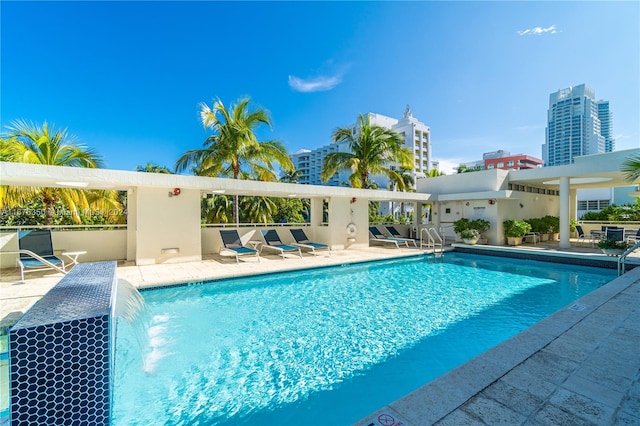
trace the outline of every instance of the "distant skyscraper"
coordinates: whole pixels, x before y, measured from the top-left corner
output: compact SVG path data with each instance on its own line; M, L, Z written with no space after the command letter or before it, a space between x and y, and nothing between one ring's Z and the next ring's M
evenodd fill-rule
M610 152L614 151L615 147L615 141L613 137L612 113L609 108L609 101L601 100L597 102L598 113L598 117L601 123L600 125L601 133L605 140L605 152Z
M546 130L546 141L542 148L544 166L553 166L573 163L575 157L612 151L614 147L614 141L612 136L611 117L608 101L600 101L596 102L594 90L584 84L560 90L550 95L548 114L548 124ZM605 131L602 130L602 121L604 121Z

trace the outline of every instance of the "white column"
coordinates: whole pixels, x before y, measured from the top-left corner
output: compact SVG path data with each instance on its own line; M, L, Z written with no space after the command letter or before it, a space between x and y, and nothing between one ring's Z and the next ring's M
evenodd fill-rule
M570 184L569 186L570 179L568 176L564 176L560 178L560 186L559 190L560 194L560 237L559 248L570 248Z

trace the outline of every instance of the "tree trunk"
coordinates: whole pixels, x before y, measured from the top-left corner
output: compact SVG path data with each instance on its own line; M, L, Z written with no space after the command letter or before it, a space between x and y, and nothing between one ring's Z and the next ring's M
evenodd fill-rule
M235 223L237 227L239 223L239 197L237 194L233 196L234 198L234 223Z
M53 222L53 202L49 200L44 200L45 217L44 221L44 225L47 226L51 226Z

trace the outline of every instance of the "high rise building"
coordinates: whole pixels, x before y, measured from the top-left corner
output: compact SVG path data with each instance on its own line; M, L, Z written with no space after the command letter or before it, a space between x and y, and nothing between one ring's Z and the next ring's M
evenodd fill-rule
M613 150L614 144L611 129L611 115L608 101L595 101L595 90L584 84L560 90L550 95L548 114L548 124L546 130L546 140L542 147L544 166L553 166L573 163L574 157L578 156L608 152ZM605 132L602 131L602 121L605 121ZM607 145L605 134L608 135L609 145Z
M388 128L402 135L404 142L403 146L407 148L413 153L414 165L412 172L414 179L425 177L433 168L438 169L438 163L431 160L430 128L413 117L408 105L402 119L397 119L375 113L368 113L370 124ZM326 182L321 182L320 175L324 158L331 152L349 152L349 145L345 142L334 143L312 150L302 149L293 153L291 157L295 168L301 172L300 183L321 185L338 186L342 184L348 184L348 176L352 173L347 170L341 170ZM388 178L381 176L372 176L371 179L377 183L380 188L387 188L389 183ZM345 127L351 127L355 136L359 130L356 123Z
M605 140L605 152L610 152L614 151L615 147L615 141L613 137L613 131L612 114L609 107L609 101L599 100L597 103L598 112L598 116L600 123L601 133Z

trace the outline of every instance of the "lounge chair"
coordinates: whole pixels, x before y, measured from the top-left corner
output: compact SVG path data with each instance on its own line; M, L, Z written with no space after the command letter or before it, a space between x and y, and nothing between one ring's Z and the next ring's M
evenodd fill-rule
M275 229L270 230L263 230L262 234L266 244L262 245L261 251L266 248L271 249L278 251L284 261L286 252L297 252L301 259L302 257L300 247L284 244L281 240Z
M635 234L631 233L628 235L626 235L626 239L627 243L634 244L640 241L640 229L636 231Z
M223 245L220 250L220 254L224 251L228 251L234 254L236 258L236 262L239 263L239 256L246 255L255 254L260 263L260 259L258 250L244 246L237 231L238 230L219 230L222 239Z
M609 227L606 231L606 238L609 239L611 238L620 241L624 241L624 228L613 228Z
M297 246L301 248L309 249L315 257L317 255L316 250L328 250L329 256L331 256L331 252L330 248L327 244L317 243L311 242L307 237L303 229L290 229L291 234L296 241L296 243L292 243L292 245Z
M582 226L578 225L577 224L575 228L578 235L578 243L586 241L590 241L593 248L595 245L596 236L593 234L586 234L583 230Z
M389 233L393 238L401 240L405 240L407 243L410 242L417 248L417 246L415 240L410 238L404 238L394 226L385 226L385 227Z
M407 240L394 238L384 236L379 230L376 226L370 226L369 231L372 237L370 241L386 243L390 243L395 244L396 248L400 248L400 244L404 244L408 248L408 244Z
M51 230L46 230L24 230L18 231L18 235L19 255L17 261L21 275L21 280L24 281L24 273L53 269L66 274L64 261L55 256L52 241Z

